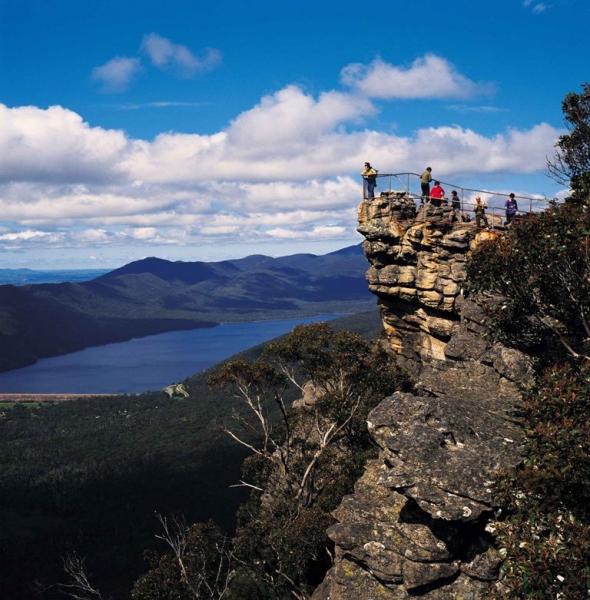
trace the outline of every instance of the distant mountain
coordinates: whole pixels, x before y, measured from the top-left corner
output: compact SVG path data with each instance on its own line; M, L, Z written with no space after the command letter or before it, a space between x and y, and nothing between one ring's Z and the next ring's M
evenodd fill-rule
M166 281L177 282L192 285L217 276L230 275L240 271L229 262L219 263L169 261L162 259L151 257L130 263L118 269L109 272L96 279L103 281L110 281L122 276L148 273Z
M365 283L367 262L359 245L325 255L301 254L277 258L259 255L219 262L174 262L152 257L136 261L89 281L19 286L0 285L0 372L33 363L39 358L68 353L88 347L169 331L210 326L220 322L289 318L323 312L352 313L374 308L375 302Z

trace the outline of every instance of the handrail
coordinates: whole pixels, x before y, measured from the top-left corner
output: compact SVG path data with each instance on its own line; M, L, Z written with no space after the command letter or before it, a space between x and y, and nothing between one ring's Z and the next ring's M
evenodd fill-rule
M420 175L412 172L404 172L400 173L376 174L378 179L388 178L388 191L392 192L392 182L393 178L397 179L404 188L408 196L420 199L422 198L422 193L416 194L412 194L410 190L410 178L413 177L420 179ZM470 204L465 201L465 192L472 192L482 194L489 196L509 197L509 193L492 191L466 187L437 179L442 184L460 191L460 196L462 211L464 204ZM534 198L527 196L515 195L515 199L525 200L529 202L529 210L525 210L519 209L519 212L525 212L529 213L540 212L533 209L533 202L538 203L545 203L549 204L550 200L546 198ZM492 209L492 215L495 208L496 210L504 207L495 207L490 204L488 208ZM364 188L363 196L366 193ZM405 178L405 184L402 178Z
M462 218L465 212L474 212L473 208L465 210L465 207L475 207L477 203L461 202L461 215L457 218L452 209L452 200L446 197L441 199L441 205L436 207L446 209L447 217L451 219L447 223L452 227L472 227L483 228L477 225L477 216L466 221ZM484 212L484 221L488 230L495 230L498 226L501 230L509 226L503 222L502 216L505 214L505 208L501 207L489 206L484 203L484 208L492 212ZM396 219L401 223L410 225L419 221L430 220L428 214L421 216L419 212L413 219ZM404 197L410 198L417 202L421 202L421 196L410 194L406 194L404 189ZM518 210L517 213L534 214L524 210ZM429 201L421 205L423 207L432 206ZM446 219L443 212L443 220L447 220Z

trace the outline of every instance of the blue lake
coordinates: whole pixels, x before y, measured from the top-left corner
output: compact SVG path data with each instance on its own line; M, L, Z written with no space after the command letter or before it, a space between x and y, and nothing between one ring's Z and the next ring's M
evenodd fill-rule
M34 365L0 374L0 393L138 393L150 390L157 390L186 378L237 353L291 331L295 325L334 319L342 315L325 314L312 317L287 320L224 324L211 328L166 333L88 349L62 356L40 360Z

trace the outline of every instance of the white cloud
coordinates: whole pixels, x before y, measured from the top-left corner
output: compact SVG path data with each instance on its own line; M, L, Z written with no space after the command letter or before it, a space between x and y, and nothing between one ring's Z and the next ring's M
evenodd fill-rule
M553 144L561 132L545 123L527 130L510 130L490 137L456 126L420 129L411 137L373 131L346 131L339 125L360 115L363 109L341 97L334 99L323 95L317 100L291 86L238 117L226 131L207 135L166 133L150 141L129 139L120 131L88 126L76 113L58 106L44 110L33 107L10 108L0 105L0 182L52 183L56 187L51 196L78 197L78 203L66 212L70 217L91 213L98 207L117 213L149 210L152 202L172 209L180 203L198 200L208 208L215 199L211 194L220 194L225 202L224 191L231 188L234 202L249 208L254 195L268 206L277 207L291 200L331 206L351 193L356 183L343 176L359 172L367 156L380 169L405 170L426 156L442 170L453 172L460 164L462 172L534 172L545 167L545 156L553 154ZM28 190L22 201L36 197ZM286 118L285 133L278 125ZM58 186L79 186L73 191Z
M87 229L80 231L75 231L71 232L71 237L72 241L75 241L80 244L86 244L99 245L103 243L109 243L112 239L112 237L106 229Z
M494 106L485 105L475 106L464 104L456 104L445 107L449 110L455 111L461 113L470 113L491 114L496 113L507 112L508 109L498 107Z
M0 231L0 246L6 248L55 246L83 248L123 246L177 245L181 246L315 240L342 240L343 244L357 242L356 207L361 196L359 174L367 158L383 172L422 171L426 156L436 175L448 181L457 176L493 174L534 173L545 169L545 156L553 154L555 141L562 132L544 123L527 129L511 129L489 136L458 126L424 128L406 135L362 128L363 121L377 112L370 98L374 73L381 72L388 96L409 92L408 86L428 73L440 96L479 91L478 85L462 77L443 59L430 55L405 71L376 60L367 67L347 68L344 76L352 92L328 91L315 96L292 84L262 98L258 104L236 116L225 129L208 135L164 133L151 140L132 139L122 131L90 126L81 116L66 108L8 107L0 105L0 212L3 222ZM432 67L439 65L442 74L437 81ZM380 179L378 191L386 188L389 182ZM164 53L160 61L175 61Z
M158 101L160 102L137 103L130 103L122 104L115 106L119 110L139 110L148 108L156 108L199 107L205 106L208 103L202 102L169 101Z
M534 14L540 14L548 9L552 8L552 5L544 3L535 3L535 0L524 0L522 5L526 8L532 5L531 12Z
M149 57L153 65L159 68L174 68L185 77L190 77L196 74L210 71L220 65L222 61L221 53L217 49L207 48L198 56L194 54L185 46L172 43L171 41L155 33L151 33L144 36L141 46L141 50Z
M141 240L148 240L156 238L158 232L156 228L152 227L142 227L140 228L136 228L132 230L131 234L134 239Z
M316 100L297 86L291 85L270 96L265 96L257 106L239 115L231 124L228 130L229 142L240 148L242 154L265 154L270 146L283 148L283 154L299 154L302 145L312 143L327 131L331 131L340 123L350 121L376 112L372 104L366 100L355 96L334 91L323 93Z
M103 65L93 69L91 79L102 84L102 91L106 93L116 93L126 90L134 76L140 71L141 67L140 58L131 57L115 57Z
M409 68L392 65L378 58L374 60L368 65L357 63L349 64L341 70L341 80L343 84L353 88L368 98L392 99L396 98L405 99L430 98L468 98L483 93L487 94L493 91L493 85L474 82L457 71L455 67L445 59L433 54L427 54L422 58L416 59Z
M511 129L506 132L488 138L469 129L464 129L458 126L421 129L411 147L411 154L417 158L421 156L429 156L430 163L435 163L439 172L453 173L457 172L488 173L531 173L546 169L546 157L554 152L554 144L561 132L547 124L540 124L528 130Z
M27 230L14 233L7 233L0 236L0 241L4 241L29 240L37 238L46 238L51 237L51 233L40 231L36 231Z
M124 133L118 130L108 130L98 127L91 127L76 113L55 105L45 110L30 106L9 108L0 103L0 181L60 181L86 183L108 180L113 181L121 180L122 173L119 165L129 148L129 143Z
M299 240L306 240L319 238L322 239L334 237L335 238L341 238L346 231L345 227L327 226L323 226L319 227L315 227L310 230L299 231L290 229L280 228L273 229L266 232L270 237L282 239Z

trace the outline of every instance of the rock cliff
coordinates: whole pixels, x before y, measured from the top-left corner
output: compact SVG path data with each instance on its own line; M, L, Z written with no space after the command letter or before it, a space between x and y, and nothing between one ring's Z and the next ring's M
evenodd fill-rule
M417 210L414 202L401 192L392 192L359 207L359 232L365 236L364 249L370 263L367 278L370 290L377 296L389 348L416 380L416 393L397 393L385 399L369 416L369 427L380 450L379 458L369 463L353 494L346 497L334 514L338 522L327 532L336 545L335 564L313 596L313 600L353 600L418 598L471 600L497 579L502 558L492 542L494 515L492 476L499 469L512 469L518 462L522 434L512 416L520 401L522 389L532 382L532 370L526 355L490 342L485 337L487 324L480 304L464 295L465 265L469 251L483 239L498 232L478 231L471 223L450 223L450 208L426 205Z

